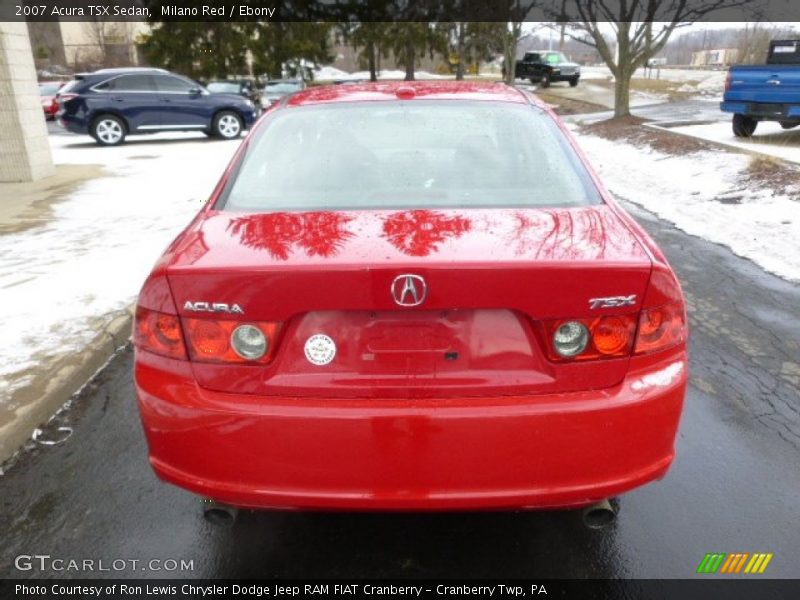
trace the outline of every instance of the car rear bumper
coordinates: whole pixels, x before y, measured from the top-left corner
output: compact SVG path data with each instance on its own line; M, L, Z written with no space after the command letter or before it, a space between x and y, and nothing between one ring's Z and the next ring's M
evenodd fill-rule
M137 394L153 467L161 479L217 501L244 507L364 510L457 510L580 506L628 491L663 476L671 463L687 378L686 356L682 349L661 360L642 359L619 386L604 390L527 397L453 398L439 400L319 399L254 396L213 392L197 387L188 364L138 352L136 368Z
M720 110L724 112L736 113L767 120L794 119L800 118L800 104L777 103L766 103L743 101L724 101L720 103Z
M61 127L72 133L85 134L89 134L88 125L85 119L70 114L60 109L55 116L57 122Z

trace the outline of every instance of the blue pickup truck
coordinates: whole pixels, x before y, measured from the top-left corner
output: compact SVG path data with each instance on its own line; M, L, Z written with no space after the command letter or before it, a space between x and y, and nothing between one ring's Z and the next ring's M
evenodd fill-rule
M800 40L776 40L771 42L766 65L734 65L728 72L723 101L720 105L722 111L733 113L733 133L738 137L749 137L753 135L759 121L777 121L785 130L800 125Z

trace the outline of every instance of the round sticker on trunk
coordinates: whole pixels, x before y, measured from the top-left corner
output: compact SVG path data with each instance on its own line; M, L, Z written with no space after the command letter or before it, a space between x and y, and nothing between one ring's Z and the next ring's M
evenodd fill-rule
M336 346L334 342L329 336L322 334L315 334L308 338L304 346L305 356L312 364L320 366L328 364L334 359L336 352Z

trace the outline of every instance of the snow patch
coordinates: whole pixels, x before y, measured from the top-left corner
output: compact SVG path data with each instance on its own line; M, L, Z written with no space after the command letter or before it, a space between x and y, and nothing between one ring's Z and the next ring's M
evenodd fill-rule
M743 174L751 160L750 156L722 151L706 151L678 156L665 154L622 141L613 141L580 132L575 126L571 126L582 148L609 190L624 200L637 204L671 222L685 232L728 247L737 255L750 259L766 270L788 280L800 281L800 254L797 250L800 237L800 201L788 196L777 194L754 183L749 183Z
M161 252L201 208L240 142L209 140L201 134L160 134L146 137L131 137L129 142L119 147L104 148L96 146L88 136L57 135L49 137L55 163L102 164L111 176L88 181L66 199L54 205L53 219L38 227L19 233L0 236L0 286L3 290L5 312L0 327L0 379L4 396L31 382L22 372L64 352L81 352L103 324L134 300L143 282Z
M369 71L359 71L351 73L330 66L326 66L314 71L314 80L322 82L329 81L360 81L369 80L370 76ZM393 70L383 69L378 72L377 76L379 80L401 80L405 78L405 70ZM436 74L425 71L416 70L415 73L415 78L419 80L449 79L453 79L453 76Z

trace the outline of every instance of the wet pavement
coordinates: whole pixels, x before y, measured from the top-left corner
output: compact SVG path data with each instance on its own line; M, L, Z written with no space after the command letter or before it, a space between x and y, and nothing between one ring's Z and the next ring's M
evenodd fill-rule
M685 287L691 314L691 379L673 467L665 479L621 497L618 522L603 531L586 530L576 512L424 514L272 513L242 512L233 527L213 526L202 518L196 497L158 481L147 465L145 444L134 403L130 348L118 355L55 424L74 428L74 434L61 445L28 449L0 476L0 577L50 577L80 573L14 569L16 555L47 554L54 558L116 560L180 559L193 561L191 571L171 572L128 567L120 572L82 573L87 576L296 577L536 577L601 578L624 577L691 577L706 552L774 552L767 574L772 577L797 577L800 572L800 468L800 318L800 287L771 276L722 247L689 236L643 212L631 209L669 256Z

